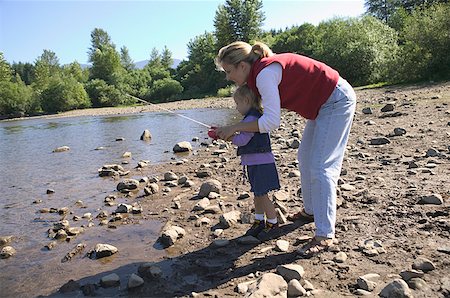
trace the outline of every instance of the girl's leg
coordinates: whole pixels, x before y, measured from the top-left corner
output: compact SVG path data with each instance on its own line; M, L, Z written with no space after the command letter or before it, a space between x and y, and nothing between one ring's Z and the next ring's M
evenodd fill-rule
M268 196L268 194L264 194L264 195L256 197L255 195L255 201L259 201L261 205L262 209L265 214L268 221L272 223L276 223L277 216L276 211L274 205L270 200ZM276 220L275 221L275 222L272 221Z
M245 235L247 236L251 236L255 237L265 228L266 224L264 216L264 205L260 197L255 196L254 198L255 214L255 220L250 228L246 231Z
M255 215L255 219L260 221L264 221L264 205L261 199L261 197L254 196Z
M301 142L299 147L298 154L299 168L301 175L301 190L305 212L308 214L313 215L313 209L311 193L311 176L310 171L311 167L310 163L311 157L312 144L314 132L315 125L315 121L311 120L308 120L304 129Z
M336 209L336 186L341 170L345 150L354 114L356 103L356 96L352 88L345 80L341 79L337 87L326 103L322 106L316 119L312 143L310 172L311 176L311 194L313 205L316 230L316 237L333 238L335 233Z

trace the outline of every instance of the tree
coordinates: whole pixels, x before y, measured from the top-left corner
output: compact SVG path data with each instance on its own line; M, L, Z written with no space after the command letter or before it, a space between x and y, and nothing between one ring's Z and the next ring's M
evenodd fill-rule
M153 86L146 98L150 99L155 102L162 102L167 101L176 95L180 94L183 90L183 88L179 82L170 78L165 78L160 80L156 80L153 84Z
M110 47L114 49L115 49L115 45L113 44L109 35L106 31L100 28L95 28L91 33L91 46L88 51L89 61L93 63L92 58L98 49L103 50Z
M134 69L134 63L129 54L128 48L124 46L120 49L120 56L121 64L126 71L130 71Z
M426 8L435 4L440 3L448 3L448 0L366 0L365 5L368 14L374 16L379 19L390 25L391 23L391 19L396 13L398 9L402 9L407 12L410 13L419 7Z
M243 41L247 42L258 39L262 32L261 28L265 19L264 13L262 11L262 0L226 0L224 5L220 5L217 10L214 18L215 36L217 40L217 47L216 49L235 41Z
M161 57L158 50L155 48L153 48L150 54L150 57L148 62L146 66L148 68L156 67L160 67L161 65Z
M184 89L183 95L186 97L194 97L210 94L216 94L218 88L224 87L226 84L223 73L216 70L214 59L217 53L216 48L216 41L214 35L211 33L205 32L205 33L194 38L188 44L188 61L182 61L177 68L177 80L180 81Z
M122 92L112 85L108 85L105 81L98 79L93 79L88 82L85 87L88 94L94 107L103 107L108 106L106 107L116 106L126 101L125 97Z
M11 75L12 75L10 66L6 60L4 59L3 54L4 53L0 52L0 82L3 81L10 81L11 79Z
M425 9L416 8L405 21L403 30L401 34L404 40L399 58L397 67L396 78L401 81L411 81L425 79L431 79L450 78L450 57L448 53L450 52L450 20L448 16L450 15L450 4L436 4Z
M27 113L31 111L32 95L32 91L30 87L25 85L23 82L13 82L4 80L0 80L0 115L5 116L23 116Z
M52 77L60 75L61 68L59 64L59 60L54 52L48 50L44 50L42 55L35 61L33 80L35 89L42 90L46 88L48 83Z
M300 26L295 26L280 33L275 35L274 39L271 46L272 50L276 53L287 52L291 52L300 54L311 57L314 57L318 34L315 26L309 23L305 23Z
M337 18L319 24L316 32L320 32L317 45L316 55L316 59L321 60L339 71L342 76L355 86L376 83L387 80L393 62L398 52L397 37L397 33L391 28L376 18L370 16L366 16L360 19L354 18L347 19Z
M161 54L161 61L162 67L167 68L165 69L169 69L172 67L173 61L172 55L171 51L166 47L168 46L164 46L164 48Z
M141 98L145 97L149 92L149 86L151 86L152 78L147 70L135 69L126 74L124 80L124 91L127 93L135 96Z
M21 79L26 85L30 85L33 81L33 74L35 70L33 64L29 63L24 63L20 62L18 63L13 63L11 67L12 69L13 75L19 75Z
M401 5L400 0L366 0L365 2L365 6L367 10L367 13L387 23L398 7L399 8Z
M169 69L171 65L171 60L172 60L170 51L165 47L162 56L156 48L153 48L151 52L150 57L148 64L143 69L148 72L149 75L153 81L161 80L165 78L170 78L171 75ZM148 88L151 88L153 83L154 82L149 82Z
M79 108L85 108L91 105L89 98L82 84L78 82L72 77L63 79L55 77L50 80L47 88L41 92L41 104L44 111L51 113L66 111Z
M84 83L88 82L89 76L89 70L87 69L82 69L81 65L77 62L76 61L69 64L63 66L63 76L66 77L71 77L75 78L77 82Z

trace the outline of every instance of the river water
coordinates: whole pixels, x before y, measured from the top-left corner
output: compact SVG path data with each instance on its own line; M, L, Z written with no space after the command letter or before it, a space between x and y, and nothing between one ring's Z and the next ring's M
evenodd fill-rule
M71 217L91 213L95 217L105 197L115 191L116 181L99 177L97 171L103 164L122 163L123 152L130 151L132 155L124 169L135 167L140 160L149 160L151 164L168 162L175 156L171 149L179 141L190 141L195 150L207 138L207 128L171 113L151 113L109 116L94 116L46 119L40 118L0 122L0 236L14 235L11 245L17 250L16 256L6 259L0 259L0 297L31 297L50 294L70 279L78 280L84 277L114 269L129 263L155 260L165 255L165 251L153 247L163 223L148 220L126 226L120 226L117 230L98 226L98 222L70 242L61 242L51 251L43 247L52 241L47 235L47 230L62 218L56 213L40 213L39 209L69 207L73 213L68 216L71 226L88 225L87 218L74 222ZM87 244L84 253L98 243L109 243L118 247L119 253L105 261L79 257L63 264L60 259L80 242ZM236 111L228 109L197 109L176 111L180 114L213 125L223 125L238 121ZM151 142L140 141L140 136L146 128L152 133ZM56 147L69 146L69 151L57 153L52 152ZM46 194L47 189L54 189L54 194ZM201 142L192 142L193 137L198 137ZM82 207L76 204L79 199L83 202ZM101 146L104 150L94 150ZM35 204L38 199L43 202ZM115 140L124 137L123 141Z

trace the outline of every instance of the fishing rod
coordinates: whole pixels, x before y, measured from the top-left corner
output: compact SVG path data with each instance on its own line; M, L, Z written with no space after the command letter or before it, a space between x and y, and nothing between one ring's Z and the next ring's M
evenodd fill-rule
M179 116L196 123L208 128L209 129L213 129L215 128L211 126L196 120L186 116L176 113L172 111L159 106L150 102L144 100L132 95L128 94L126 94L126 95L139 101L140 102L154 106L157 108L165 111Z

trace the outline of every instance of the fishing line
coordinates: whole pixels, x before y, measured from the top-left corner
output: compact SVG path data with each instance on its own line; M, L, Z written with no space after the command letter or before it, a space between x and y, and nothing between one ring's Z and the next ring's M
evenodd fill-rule
M163 108L157 105L139 98L131 95L130 94L126 94L126 95L135 99L143 103L148 104L149 104L167 112L177 115L191 121L201 125L210 129L213 127L211 126L206 124L191 118L174 112L170 110Z

